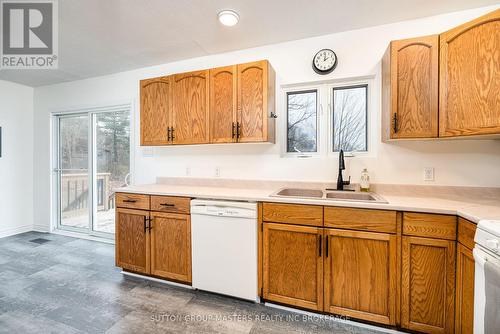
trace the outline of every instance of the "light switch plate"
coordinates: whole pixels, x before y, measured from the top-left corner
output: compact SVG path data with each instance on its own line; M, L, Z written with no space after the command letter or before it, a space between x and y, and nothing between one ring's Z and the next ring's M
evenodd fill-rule
M425 167L424 170L424 181L434 181L435 179L434 172L434 168L432 167Z

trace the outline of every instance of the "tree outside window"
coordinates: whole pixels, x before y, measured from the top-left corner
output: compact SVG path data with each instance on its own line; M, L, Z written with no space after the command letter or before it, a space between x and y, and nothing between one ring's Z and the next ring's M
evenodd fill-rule
M333 88L333 151L337 153L341 149L347 152L354 152L367 151L367 95L368 85L355 86Z
M291 92L287 93L287 152L317 152L317 90L309 90L311 91Z

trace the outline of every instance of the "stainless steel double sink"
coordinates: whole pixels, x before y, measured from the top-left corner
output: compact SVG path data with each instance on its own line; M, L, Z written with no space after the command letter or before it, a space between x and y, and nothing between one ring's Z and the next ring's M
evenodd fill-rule
M319 199L325 200L340 201L366 202L373 203L389 203L384 198L377 194L372 192L343 191L299 188L284 188L270 195L272 197L291 198Z

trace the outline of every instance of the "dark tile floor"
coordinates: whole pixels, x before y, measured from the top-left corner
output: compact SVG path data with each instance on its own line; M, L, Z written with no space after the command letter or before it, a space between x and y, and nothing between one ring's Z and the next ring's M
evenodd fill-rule
M226 297L125 277L114 266L114 245L50 234L30 232L11 237L0 239L0 333L199 333L359 333L365 334L378 333L349 324L317 318L305 319L300 315ZM45 243L40 240L33 240L38 238L49 239Z

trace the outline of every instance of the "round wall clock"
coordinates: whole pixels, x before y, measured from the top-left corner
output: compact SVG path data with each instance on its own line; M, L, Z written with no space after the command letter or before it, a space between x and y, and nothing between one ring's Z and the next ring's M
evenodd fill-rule
M312 64L313 70L317 73L321 75L329 74L336 68L338 59L334 51L330 49L323 49L318 51L314 57Z

